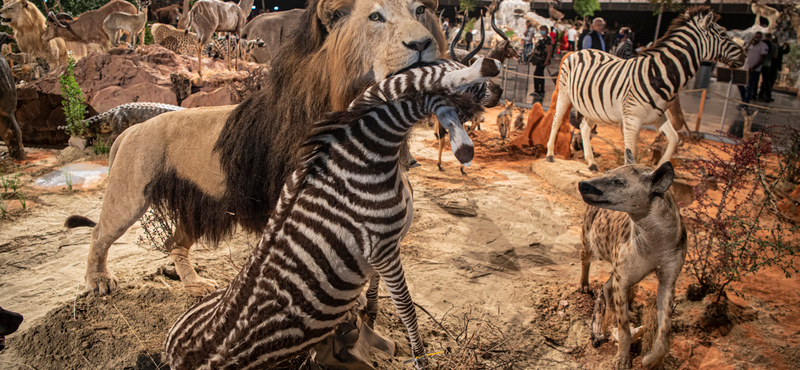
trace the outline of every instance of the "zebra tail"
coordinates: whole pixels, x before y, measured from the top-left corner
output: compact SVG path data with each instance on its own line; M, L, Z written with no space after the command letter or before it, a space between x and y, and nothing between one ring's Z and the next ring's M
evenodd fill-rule
M68 217L66 221L64 226L69 229L79 227L94 227L98 224L86 217L77 215L73 215Z

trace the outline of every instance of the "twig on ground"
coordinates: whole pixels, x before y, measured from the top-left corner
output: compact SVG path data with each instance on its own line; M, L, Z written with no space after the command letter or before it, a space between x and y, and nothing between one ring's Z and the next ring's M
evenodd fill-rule
M420 309L428 315L431 319L433 321L453 340L457 343L458 343L458 341L452 333L446 328L445 328L441 322L437 321L433 315L423 307L415 302L414 301L414 305Z
M0 363L6 363L20 366L24 366L31 369L36 370L35 368L29 365L22 363L14 362L12 361L0 360Z

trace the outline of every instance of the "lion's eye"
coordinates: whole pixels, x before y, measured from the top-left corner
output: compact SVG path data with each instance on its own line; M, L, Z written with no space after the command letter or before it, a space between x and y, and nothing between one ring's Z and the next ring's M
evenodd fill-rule
M426 8L424 7L426 6L418 6L420 7L416 8L416 14L420 15L425 13Z
M383 17L380 13L376 12L369 14L369 20L372 21L378 21L383 22L385 21Z

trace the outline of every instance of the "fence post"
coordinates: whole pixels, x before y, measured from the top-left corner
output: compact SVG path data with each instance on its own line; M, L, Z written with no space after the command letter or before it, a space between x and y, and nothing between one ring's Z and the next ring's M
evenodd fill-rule
M698 116L696 121L695 132L699 132L699 130L703 113L704 109L704 104L706 100L707 89L703 89L702 92L701 101L700 103Z

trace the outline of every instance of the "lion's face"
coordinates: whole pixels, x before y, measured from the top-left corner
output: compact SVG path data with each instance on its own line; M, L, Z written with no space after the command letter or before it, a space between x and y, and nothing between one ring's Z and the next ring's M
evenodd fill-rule
M438 0L321 0L317 7L317 15L329 33L325 43L328 53L337 55L344 65L336 67L349 69L360 74L372 72L376 81L380 81L390 75L419 62L430 62L440 58L440 42L444 42L443 34L433 12L438 6Z
M0 24L5 26L9 26L14 20L19 19L22 14L23 16L24 8L30 5L25 1L8 1L0 10Z

